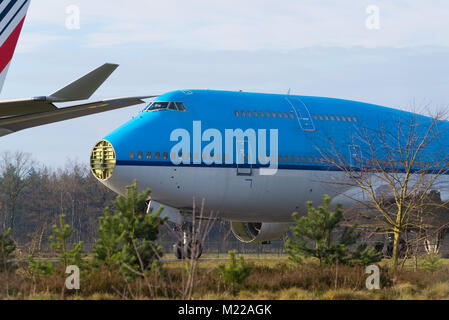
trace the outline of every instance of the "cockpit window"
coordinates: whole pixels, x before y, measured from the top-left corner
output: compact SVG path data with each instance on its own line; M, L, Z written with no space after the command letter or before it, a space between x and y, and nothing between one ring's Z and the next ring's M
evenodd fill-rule
M163 109L167 109L168 105L168 102L152 102L147 109L147 111L150 111Z
M180 112L181 111L185 112L187 111L183 103L184 102L176 102L176 104Z
M186 112L186 109L183 103L184 102L162 102L156 101L158 102L153 102L149 104L145 111L168 110L166 109L171 110Z
M170 102L168 108L171 110L176 110L176 111L178 110L175 102Z

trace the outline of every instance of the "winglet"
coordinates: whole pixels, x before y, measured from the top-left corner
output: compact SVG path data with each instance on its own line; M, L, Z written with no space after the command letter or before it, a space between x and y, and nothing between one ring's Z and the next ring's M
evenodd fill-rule
M47 99L54 102L63 102L83 100L89 99L93 94L106 80L115 70L119 65L107 63L98 68L56 92L50 95Z

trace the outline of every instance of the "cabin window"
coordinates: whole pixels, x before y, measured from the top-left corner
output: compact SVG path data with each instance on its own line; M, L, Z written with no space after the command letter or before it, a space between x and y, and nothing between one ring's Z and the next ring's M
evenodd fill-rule
M297 156L296 158L296 162L299 163L301 162L301 160L300 156Z
M288 156L284 156L284 162L287 162L285 163L289 162L289 157Z
M316 114L313 115L314 120L318 120L318 118Z
M138 158L141 159L143 158L143 152L138 152Z
M278 112L279 119L280 118L282 118L283 117L282 112Z
M358 119L356 117L352 117L352 118L354 122L358 122Z
M333 115L330 116L331 121L334 121L335 119Z
M268 112L266 112L267 119L268 118L272 117L270 116L272 115Z
M294 160L295 157L294 156L290 156L290 162L293 163L294 163L295 159Z
M156 159L160 159L160 154L161 153L157 152L156 151L155 156Z
M290 118L294 119L295 117L292 111L290 114Z
M247 111L248 118L249 117L253 116L252 115L252 112L251 111Z
M149 159L151 159L152 155L151 152L147 152L146 154L146 158Z
M282 156L278 156L278 162L281 163L282 161Z
M169 153L165 152L163 154L163 159L166 160L168 159L168 154Z
M320 113L319 118L321 120L323 120L323 117Z
M284 117L286 118L290 117L289 116L287 112L284 112Z
M336 116L337 121L340 121L340 117L338 116Z
M239 112L237 111L238 110L234 111L235 116L238 117L239 116Z
M245 111L243 110L241 110L241 116L244 117L245 115Z
M352 122L352 120L350 116L348 116L347 119L348 122Z
M277 113L273 112L272 113L273 118L276 118L276 114Z
M253 111L254 115L254 117L258 117L258 112L257 111Z
M346 118L343 116L341 116L343 122L346 122Z
M134 158L134 152L130 151L132 152L129 152L129 158L132 159Z
M265 115L263 111L260 111L260 117L264 117L264 115Z
M324 119L328 121L329 119L328 115L323 116L326 118Z

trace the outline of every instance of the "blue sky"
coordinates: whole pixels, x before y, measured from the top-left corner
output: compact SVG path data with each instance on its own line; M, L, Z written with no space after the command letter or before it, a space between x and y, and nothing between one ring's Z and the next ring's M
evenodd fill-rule
M210 1L153 1L135 0L123 5L123 1L107 0L32 0L30 8L13 62L0 98L6 99L50 94L71 81L105 62L119 63L120 67L95 95L94 99L141 95L158 94L174 89L195 88L284 93L290 88L294 94L315 95L352 99L405 109L418 108L428 104L432 110L446 109L449 105L449 36L449 4L443 0L351 1L298 0L270 1ZM138 106L31 129L0 138L0 151L20 150L31 153L35 159L48 166L63 166L68 159L88 163L91 147L106 134L139 112L144 106ZM71 30L66 28L67 6L76 5L80 11L80 29ZM373 6L378 9L379 29L367 29L366 22L371 14L366 9Z

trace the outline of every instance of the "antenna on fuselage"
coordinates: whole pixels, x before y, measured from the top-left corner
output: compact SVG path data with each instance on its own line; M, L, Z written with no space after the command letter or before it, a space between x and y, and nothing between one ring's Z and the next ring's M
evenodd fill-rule
M291 88L289 88L287 92L287 95L290 95L291 91Z

